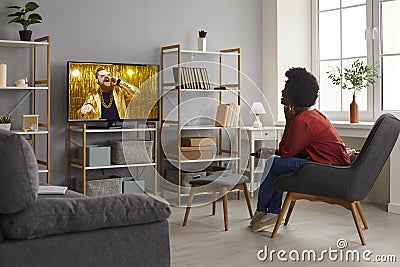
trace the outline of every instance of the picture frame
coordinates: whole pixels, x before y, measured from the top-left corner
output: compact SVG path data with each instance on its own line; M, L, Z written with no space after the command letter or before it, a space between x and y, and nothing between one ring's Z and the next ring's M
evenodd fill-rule
M25 131L38 131L38 122L39 114L23 114L22 117L22 130Z

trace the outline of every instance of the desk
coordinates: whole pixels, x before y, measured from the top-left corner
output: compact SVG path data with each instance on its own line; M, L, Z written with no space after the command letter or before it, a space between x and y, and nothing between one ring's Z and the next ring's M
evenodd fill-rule
M280 131L282 131L283 127L275 127L268 126L264 127L257 128L251 127L241 127L242 135L241 133L242 141L249 143L249 149L250 153L254 152L262 146L275 147L276 148L278 144L279 136ZM244 174L249 177L250 181L249 186L250 196L253 197L253 192L258 189L260 182L254 179L256 174L262 175L264 168L265 160L261 160L257 159L257 166L255 166L255 157L249 156L248 166L242 169ZM263 141L269 144L265 145L265 144L262 145Z

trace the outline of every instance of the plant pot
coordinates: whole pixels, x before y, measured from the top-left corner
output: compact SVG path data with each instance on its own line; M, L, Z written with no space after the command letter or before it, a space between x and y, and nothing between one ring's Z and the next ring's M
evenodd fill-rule
M207 38L198 38L198 51L206 51L206 48Z
M10 131L11 127L11 123L1 123L0 125L0 129L5 130L6 130Z
M354 93L353 95L353 100L351 104L350 105L350 123L358 123L359 121L359 115L358 104L356 102L356 98Z
M32 31L30 30L20 30L19 32L21 42L22 41L31 41Z

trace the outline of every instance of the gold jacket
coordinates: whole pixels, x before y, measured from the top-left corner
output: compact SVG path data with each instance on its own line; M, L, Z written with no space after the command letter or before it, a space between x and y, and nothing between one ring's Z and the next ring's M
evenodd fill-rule
M138 88L130 84L123 81L120 81L118 86L114 86L113 92L113 96L116 106L120 119L130 118L128 117L133 115L128 113L127 112L127 108L132 98L135 94L139 92ZM100 93L101 95L100 87L95 93L90 93L86 99L84 104L91 104L94 108L96 114L92 113L88 113L81 118L85 119L90 119L92 120L101 118L101 107L102 103Z

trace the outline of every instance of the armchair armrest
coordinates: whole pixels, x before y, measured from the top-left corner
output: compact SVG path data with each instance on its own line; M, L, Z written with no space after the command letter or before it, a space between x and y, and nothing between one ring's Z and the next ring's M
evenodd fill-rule
M0 215L0 223L5 239L31 239L56 234L87 231L104 228L117 227L163 221L167 219L171 213L169 204L158 198L143 194L121 194L123 195L88 198L44 198L40 199L31 207L15 214Z

